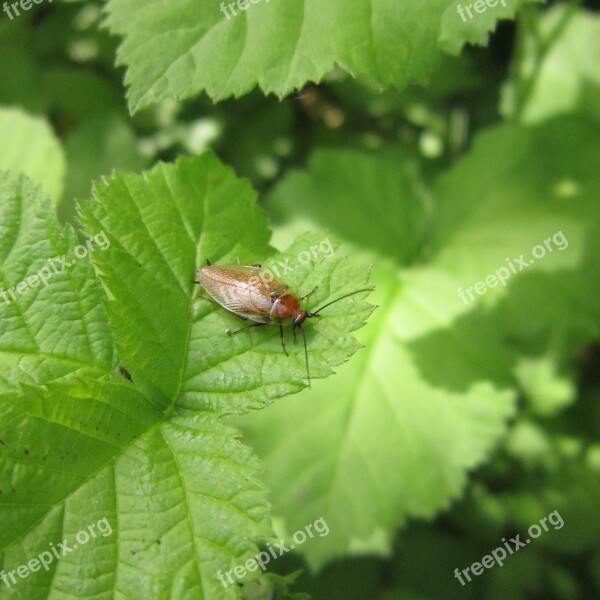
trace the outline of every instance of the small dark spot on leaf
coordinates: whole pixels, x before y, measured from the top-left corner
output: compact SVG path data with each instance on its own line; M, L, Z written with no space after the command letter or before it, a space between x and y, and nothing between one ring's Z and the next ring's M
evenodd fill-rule
M30 453L28 449L26 447L24 450L24 454L27 455L31 454Z
M132 376L126 368L122 366L119 366L119 371L122 376L127 380L130 382L133 382Z

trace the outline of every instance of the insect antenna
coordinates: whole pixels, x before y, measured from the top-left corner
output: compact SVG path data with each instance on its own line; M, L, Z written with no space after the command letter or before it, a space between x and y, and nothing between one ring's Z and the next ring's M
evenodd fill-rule
M309 317L313 317L318 315L323 309L341 300L358 293L365 292L370 292L374 290L374 287L367 287L369 288L364 288L352 291L337 298L327 303L308 315Z
M333 300L325 304L315 311L306 315L308 317L320 316L318 314L325 308L341 300L358 293L365 292L369 292L374 290L374 287L369 287L352 291ZM311 386L311 381L309 365L307 344L304 330L300 323L295 326L300 329L302 333L304 346L305 360L309 388Z

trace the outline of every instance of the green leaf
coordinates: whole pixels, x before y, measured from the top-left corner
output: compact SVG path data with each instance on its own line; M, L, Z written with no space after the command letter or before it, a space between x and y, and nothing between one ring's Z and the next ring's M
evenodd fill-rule
M288 344L289 358L282 353L277 326L229 337L225 329L238 329L244 323L209 300L207 294L193 296L195 270L209 261L214 264L253 264L260 262L278 278L285 272L284 280L300 298L318 286L310 299L312 308L353 289L364 287L366 272L333 255L336 249L325 233L308 234L298 239L286 252L275 256L267 244L269 234L264 213L256 208L255 195L247 183L237 179L210 154L198 160L180 159L176 167L160 165L143 176L117 174L93 191L99 202L86 204L83 214L88 231L104 230L111 242L111 253L95 255L96 263L110 300L107 304L118 350L138 387L161 402L191 409L210 408L224 413L262 406L271 399L302 389L307 384L303 344ZM330 313L341 315L335 319L323 319L305 326L312 377L323 377L332 372L330 367L344 362L360 346L348 333L362 325L370 307L350 298ZM279 264L289 265L289 275ZM168 326L164 324L165 315L170 315Z
M294 531L316 514L324 517L334 535L327 536L314 543L300 547L311 564L319 566L335 555L388 551L393 531L409 516L431 517L461 494L466 481L466 473L484 459L505 430L505 421L513 412L514 394L486 381L496 368L497 357L492 351L488 359L474 360L470 354L463 356L464 338L447 339L428 360L442 368L453 363L462 376L477 374L479 381L458 393L427 382L411 346L419 337L433 334L443 321L450 322L449 309L456 291L441 273L428 273L419 280L398 282L393 269L377 268L373 276L377 289L374 298L381 306L359 338L370 349L342 368L335 382L315 382L313 391L245 419L243 428L267 467L267 483L273 488L275 511L286 518L286 530Z
M252 189L210 155L159 166L142 176L118 173L94 187L96 199L81 206L88 237L80 245L72 229L59 227L50 200L43 200L39 187L21 175L1 174L0 280L5 291L15 287L15 297L0 303L0 320L5 324L0 339L0 549L11 592L23 597L183 598L230 599L241 597L239 585L222 586L219 577L258 554L258 542L272 538L266 490L257 477L261 466L251 450L237 439L240 433L220 420L218 415L260 405L306 385L303 347L289 343L289 359L282 353L277 329L230 337L223 330L238 320L206 299L191 281L203 255L219 262L265 259L265 269L287 259L290 285L321 285L311 298L320 303L364 282L367 271L334 255L335 244L319 245L322 234L308 234L296 241L287 253L277 254L267 244L269 235L264 214L257 207ZM357 296L337 304L331 318L307 327L312 373L321 378L359 347L349 331L360 326L372 309ZM51 276L45 285L18 286L60 256L69 266ZM62 543L71 549L43 568L19 577L19 567L40 556L48 557ZM113 341L134 383L117 374ZM108 297L104 302L101 283L94 277L91 255ZM312 258L306 264L297 261L302 249ZM250 583L258 574L249 572L239 582Z
M422 245L431 211L430 196L416 165L401 151L380 152L369 155L353 150L317 150L310 158L308 172L298 170L290 172L276 188L270 199L270 207L273 213L281 218L292 212L298 217L324 222L338 235L363 247L371 249L382 255L391 256L400 264L412 261ZM344 218L340 218L340 205L343 198L352 199L352 210L344 211ZM382 226L378 235L373 235L372 229L364 224L374 220ZM389 198L403 198L402 202L389 203ZM321 198L335 198L334 202L323 202ZM336 177L331 177L331 171L336 172Z
M440 45L445 51L453 55L458 55L465 44L484 46L488 44L490 34L494 31L499 20L513 19L520 8L526 3L539 2L544 0L477 0L473 2L469 1L452 3L446 10L442 17L442 27L439 39Z
M424 83L437 64L440 56L437 47L441 15L451 2L447 0L431 0L426 3L415 0L383 0L376 3L360 0L350 3L341 0L300 2L280 2L265 0L243 1L247 8L226 16L218 3L200 3L189 0L155 0L150 5L142 0L111 0L107 6L107 24L113 33L125 37L118 53L118 62L128 66L126 82L129 86L130 108L135 111L168 97L188 98L204 90L215 100L242 95L258 85L265 93L273 93L281 97L303 87L309 81L319 81L337 65L355 76L365 76L381 86L401 86L411 81Z
M238 432L221 424L214 414L208 412L191 416L174 416L167 420L149 406L147 398L127 383L104 383L89 380L47 385L47 391L24 390L22 394L3 395L0 404L3 415L1 430L3 475L0 485L3 505L1 545L5 570L11 570L48 551L49 545L65 542L72 551L52 562L48 570L30 574L29 579L17 580L19 594L31 599L78 594L83 597L164 598L238 598L235 588L223 588L216 573L242 563L259 551L251 540L270 536L265 490L256 478L259 464L248 448L235 439ZM91 526L103 532L82 543L80 534Z
M73 230L59 228L50 199L42 199L40 188L23 176L0 172L0 247L0 322L4 323L0 337L0 357L2 368L0 379L0 390L15 390L20 383L45 383L72 374L100 377L110 371L113 360L113 346L107 323L107 316L101 304L102 291L94 280L92 267L88 260L78 260L74 254L78 241ZM68 269L63 261L70 263Z
M598 137L589 133L598 131L598 127L584 120L566 118L530 130L511 125L494 128L478 136L468 157L439 179L436 186L439 203L432 240L436 255L432 262L466 290L503 268L508 274L503 285L487 286L480 296L473 288L467 295L468 306L479 305L497 309L500 327L507 333L538 351L540 332L554 331L563 339L568 331L576 343L589 338L598 328L600 284L594 274L599 267L600 257L596 232L600 226L600 216L595 198L600 185L598 176L600 149Z
M0 153L0 169L24 173L43 185L45 193L58 200L62 194L65 169L65 160L63 151L59 142L45 119L31 116L16 108L0 108L0 133L3 144Z
M550 340L556 364L597 334L600 311L598 273L600 138L589 123L566 119L534 130L502 125L475 138L471 152L436 182L426 237L417 230L415 238L423 240L418 263L406 259L406 236L399 236L399 248L375 257L375 301L382 306L359 336L369 349L344 368L337 380L316 383L311 393L251 416L243 429L265 463L276 514L283 516L288 533L302 526L312 514L321 514L336 534L300 548L312 565L321 565L335 555L388 551L393 532L409 517L432 518L463 493L467 472L485 461L506 430L506 421L513 413L524 356L545 357ZM307 173L293 173L276 188L270 201L279 214L306 222L307 213L316 225L333 227L364 253L391 247L389 242L372 238L392 236L388 213L408 221L422 203L416 194L400 195L405 175L400 165L382 167L376 179L388 181L395 194L382 194L380 185L363 185L363 174L373 167L374 158L367 154L326 151L311 159ZM505 282L476 293L474 285L522 254L530 261L532 249L541 243L544 255ZM322 163L328 162L327 209L320 211L309 203L307 190L316 190L323 181ZM348 210L347 172L357 173L357 196L373 196L357 205L358 217ZM466 303L460 299L460 288L474 295ZM407 267L398 271L397 262L402 256ZM526 392L539 394L529 383ZM363 231L354 226L362 218ZM551 252L543 243L550 238Z

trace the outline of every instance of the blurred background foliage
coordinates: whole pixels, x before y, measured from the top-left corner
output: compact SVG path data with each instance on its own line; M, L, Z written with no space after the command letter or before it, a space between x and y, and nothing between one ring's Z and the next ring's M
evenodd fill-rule
M139 171L156 162L211 149L257 189L274 227L273 245L284 248L297 232L326 226L344 240L348 251L372 260L379 308L359 337L368 347L335 377L250 418L236 421L265 464L277 524L287 534L323 515L332 533L271 564L282 575L301 569L294 587L322 600L477 598L504 599L594 598L600 596L600 302L598 274L600 71L600 20L595 3L527 5L513 22L501 22L486 48L467 47L459 57L446 56L428 85L381 91L338 70L281 101L257 92L215 104L205 96L186 102L165 101L130 117L124 96L124 70L114 66L118 42L102 26L102 4L95 2L46 3L16 20L0 19L0 167L27 171L54 197L61 220L76 222L75 200L89 198L92 181L117 169ZM505 290L491 290L467 308L456 297L456 283L469 286L562 228L571 247L511 281ZM554 510L558 510L566 523L462 588L453 573L468 566Z

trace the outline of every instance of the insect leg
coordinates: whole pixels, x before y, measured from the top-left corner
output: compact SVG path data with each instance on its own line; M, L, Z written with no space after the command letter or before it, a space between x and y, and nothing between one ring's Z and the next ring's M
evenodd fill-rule
M286 356L290 356L289 355L285 348L284 340L284 336L283 327L281 323L279 325L280 336L282 348Z
M317 285L306 295L302 297L301 296L301 300L305 300L311 296L318 288L319 286Z
M245 331L251 328L256 327L264 326L270 324L268 323L256 323L254 322L250 324L237 330L233 331L228 328L225 330L228 335L233 335L243 331Z
M304 346L305 360L307 377L308 385L309 389L311 386L311 379L309 366L308 355L307 345L305 333L303 328L301 326L299 327L302 333L303 337Z

